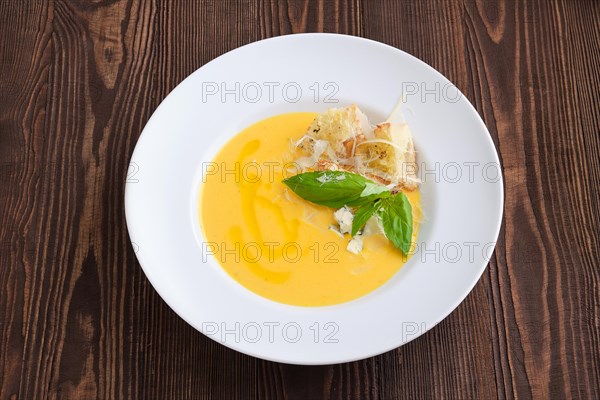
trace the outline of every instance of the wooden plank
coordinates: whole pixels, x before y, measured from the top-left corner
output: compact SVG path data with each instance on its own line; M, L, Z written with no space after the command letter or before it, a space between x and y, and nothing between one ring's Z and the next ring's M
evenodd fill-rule
M587 32L595 32L594 21L598 20L598 4L590 2L556 2L534 3L507 2L497 4L493 10L479 4L466 5L465 12L470 55L469 64L474 83L480 82L477 106L498 141L504 169L506 186L505 217L506 223L500 253L504 262L492 271L493 302L496 313L494 340L500 350L497 365L499 389L505 396L542 398L557 397L598 397L598 325L592 322L598 309L598 245L590 245L597 239L598 205L589 194L598 191L597 161L599 114L582 101L600 81L597 69L588 60L593 56L598 63L598 43L592 44L587 55L575 53L571 46L586 41L576 37L572 27L577 26ZM594 126L595 132L583 129L583 124ZM574 67L568 64L576 59Z
M29 375L30 365L24 358L30 338L43 339L43 332L39 332L30 322L38 316L34 312L35 293L44 273L38 268L40 232L39 209L46 207L46 187L42 170L53 167L44 156L44 126L48 117L47 112L49 101L48 78L52 47L50 38L53 9L50 1L22 1L18 2L0 2L0 94L0 303L0 398L14 398L20 393L23 380Z

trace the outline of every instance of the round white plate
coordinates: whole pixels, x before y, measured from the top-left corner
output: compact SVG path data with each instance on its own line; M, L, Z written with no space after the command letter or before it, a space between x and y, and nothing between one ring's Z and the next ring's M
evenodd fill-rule
M423 334L448 315L466 297L485 269L499 233L503 204L503 187L498 156L487 129L470 103L445 77L421 61L393 47L357 37L328 34L300 34L264 40L237 49L215 59L189 76L165 99L148 122L136 146L127 177L125 201L128 230L142 268L155 289L177 314L207 336L235 350L264 359L297 364L331 364L361 359L391 350ZM231 279L214 259L203 254L197 206L203 162L210 162L220 147L243 128L266 117L286 112L319 111L355 103L374 121L384 120L403 93L405 116L412 129L419 158L423 209L426 218L421 227L416 255L389 281L377 290L357 300L335 306L308 308L279 304L254 294Z

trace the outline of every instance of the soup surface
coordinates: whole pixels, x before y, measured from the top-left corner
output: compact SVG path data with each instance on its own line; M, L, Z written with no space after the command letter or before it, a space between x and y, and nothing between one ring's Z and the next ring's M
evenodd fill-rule
M203 253L213 255L229 275L243 286L261 296L282 303L301 306L326 306L353 300L374 290L391 278L403 265L407 258L381 233L365 236L363 251L357 255L345 250L351 236L342 237L328 227L335 223L332 209L307 202L296 195L280 181L297 173L292 163L291 140L302 136L317 114L311 113L292 113L271 117L248 127L228 142L219 152L213 162L205 165L199 205L200 222L206 241L203 245ZM417 190L406 194L413 208L413 242L417 242L420 194Z

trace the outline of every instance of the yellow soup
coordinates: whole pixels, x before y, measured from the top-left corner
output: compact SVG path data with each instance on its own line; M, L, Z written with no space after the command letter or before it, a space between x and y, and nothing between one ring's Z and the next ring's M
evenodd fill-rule
M293 167L290 147L291 139L301 137L317 114L311 113L291 113L268 118L249 127L230 140L217 155L213 162L205 165L200 205L200 221L206 240L203 246L203 252L214 256L229 275L246 288L266 298L283 303L302 306L327 306L353 300L374 290L393 276L407 259L382 233L364 237L364 250L358 256L345 250L351 236L342 237L328 227L335 223L332 209L310 203L298 197L280 181L298 172ZM419 191L406 192L413 207L414 221L420 221ZM413 242L418 234L418 223L414 222Z

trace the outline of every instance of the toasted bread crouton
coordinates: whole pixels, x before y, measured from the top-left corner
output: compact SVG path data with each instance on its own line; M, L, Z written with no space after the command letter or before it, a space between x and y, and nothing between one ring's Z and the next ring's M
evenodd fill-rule
M309 167L318 170L342 170L362 175L379 183L392 187L392 191L413 190L418 187L416 156L411 131L405 123L388 121L378 124L373 130L367 118L355 105L343 108L333 108L316 117L305 135L296 143L296 147L304 151L309 156L300 158L300 160L310 159Z
M349 158L355 155L357 146L361 143L366 140L365 135L361 134L358 135L352 138L345 140L343 143L345 150L345 158Z
M315 140L327 140L331 147L338 157L343 158L347 157L348 153L347 149L355 147L354 143L359 136L365 137L365 135L370 136L371 127L366 116L360 110L357 106L353 104L347 107L330 109L315 118L305 135L306 140L302 140L298 143L298 147L311 153Z
M369 139L364 141L357 146L356 154L362 158L369 172L373 175L378 176L386 181L399 183L398 185L408 190L414 190L418 187L416 156L411 132L407 124L403 124L386 122L377 125L373 132L373 139Z

